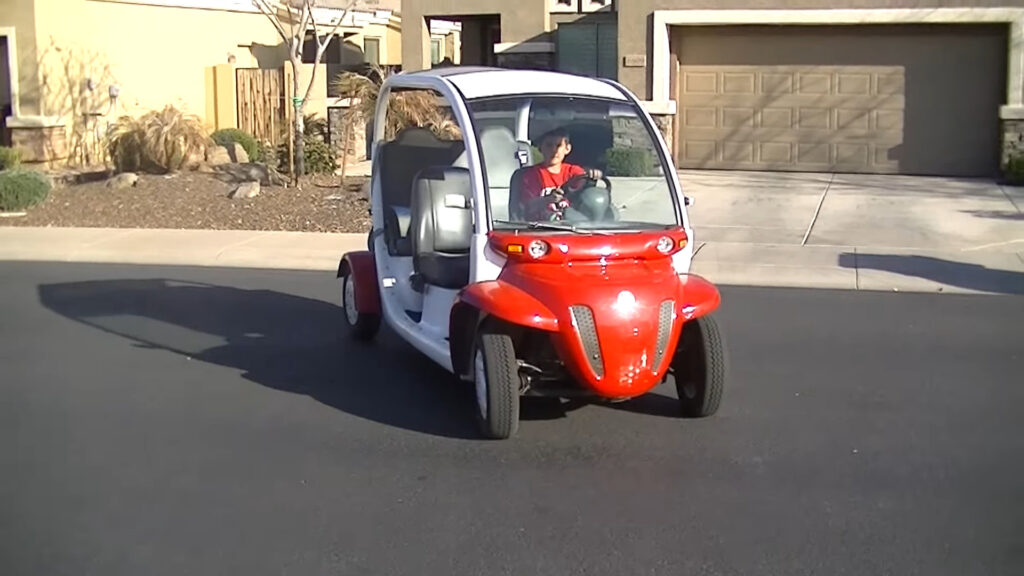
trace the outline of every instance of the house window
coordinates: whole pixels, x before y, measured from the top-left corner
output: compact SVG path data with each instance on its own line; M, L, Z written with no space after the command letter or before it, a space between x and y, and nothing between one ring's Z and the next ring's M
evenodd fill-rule
M572 23L559 25L556 36L557 66L559 71L595 77L600 77L615 80L618 72L617 23L613 22L602 23Z
M442 58L443 50L442 44L444 40L435 38L431 40L431 64L436 64L440 62Z
M363 42L364 60L367 63L375 65L380 65L380 38L376 37L366 37Z

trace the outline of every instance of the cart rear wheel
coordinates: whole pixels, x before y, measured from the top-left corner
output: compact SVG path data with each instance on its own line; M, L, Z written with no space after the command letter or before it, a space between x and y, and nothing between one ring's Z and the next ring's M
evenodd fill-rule
M518 431L520 406L520 379L512 340L508 335L493 333L482 333L478 337L474 353L474 364L473 368L475 396L476 418L482 434L490 439L508 439Z
M369 313L360 313L356 307L354 285L355 287L351 272L342 275L342 305L344 312L346 326L350 335L357 340L367 341L373 338L379 330L380 322L380 315Z
M688 322L684 325L680 340L679 349L673 361L673 368L678 396L682 415L688 417L707 417L717 412L723 395L726 373L725 347L717 322L711 316L704 316Z

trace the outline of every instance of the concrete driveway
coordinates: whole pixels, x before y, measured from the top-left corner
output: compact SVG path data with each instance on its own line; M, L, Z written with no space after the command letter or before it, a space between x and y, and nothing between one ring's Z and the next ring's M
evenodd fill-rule
M689 209L698 245L705 241L711 254L704 254L703 272L725 283L741 271L749 276L751 261L762 267L765 284L789 285L793 274L805 275L808 268L820 268L821 281L839 287L884 288L899 277L899 284L907 288L907 278L917 279L926 284L954 284L973 291L1024 293L1024 188L1002 186L990 180L895 176L721 171L680 171L685 193L698 201Z

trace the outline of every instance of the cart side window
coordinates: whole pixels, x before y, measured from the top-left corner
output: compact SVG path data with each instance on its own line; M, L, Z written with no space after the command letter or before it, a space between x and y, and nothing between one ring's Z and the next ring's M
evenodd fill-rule
M581 229L625 230L658 228L680 225L682 221L670 166L656 136L657 132L640 110L631 103L594 98L565 96L517 96L476 100L469 103L471 118L478 134L488 180L488 199L493 228L521 228L532 222L553 220L566 221ZM568 175L593 170L599 170L603 179L565 181ZM564 202L546 201L547 196L558 187L580 188L567 194ZM501 133L488 139L484 135L489 132Z
M415 176L422 170L433 167L452 167L462 157L465 147L460 127L453 117L450 105L441 94L429 89L404 89L390 92L386 113L384 136L378 148L379 160L376 172L379 176L384 208L385 240L391 256L413 256L413 247L410 231L413 216L411 212Z

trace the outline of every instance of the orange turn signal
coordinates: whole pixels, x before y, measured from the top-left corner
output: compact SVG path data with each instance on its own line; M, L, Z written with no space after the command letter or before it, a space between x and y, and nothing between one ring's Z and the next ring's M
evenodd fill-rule
M521 244L509 244L506 249L507 253L512 254L522 254L524 250L524 246Z

